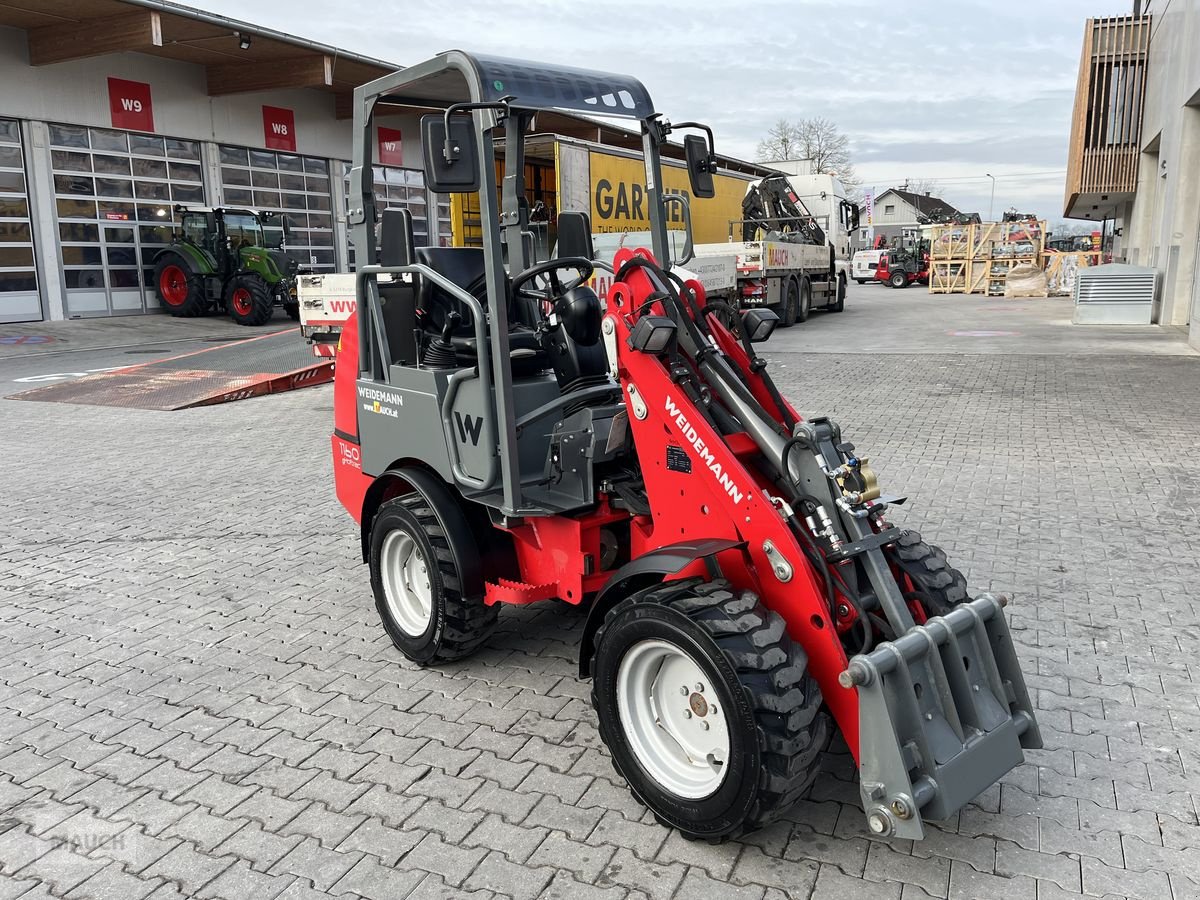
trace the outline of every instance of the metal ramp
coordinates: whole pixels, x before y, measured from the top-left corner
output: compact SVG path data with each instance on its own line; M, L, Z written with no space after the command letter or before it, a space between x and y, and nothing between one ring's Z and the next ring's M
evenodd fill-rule
M333 360L315 358L311 349L300 336L298 327L120 369L54 384L10 395L8 399L159 410L177 410L223 403L324 383L333 380Z

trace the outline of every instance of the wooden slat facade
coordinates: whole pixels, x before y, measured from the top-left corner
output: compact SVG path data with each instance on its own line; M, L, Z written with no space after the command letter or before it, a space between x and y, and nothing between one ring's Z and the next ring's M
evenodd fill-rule
M1150 34L1150 16L1088 19L1084 37L1072 122L1068 159L1065 206L1067 215L1081 194L1132 193L1136 187L1146 67Z

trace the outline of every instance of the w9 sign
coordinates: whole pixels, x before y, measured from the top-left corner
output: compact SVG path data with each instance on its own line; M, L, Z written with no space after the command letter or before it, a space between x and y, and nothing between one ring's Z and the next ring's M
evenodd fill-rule
M151 92L151 85L145 83L110 77L107 79L112 127L121 129L146 132L154 132L154 127Z
M265 146L269 149L295 152L297 147L296 140L294 110L263 105L262 109L263 117Z

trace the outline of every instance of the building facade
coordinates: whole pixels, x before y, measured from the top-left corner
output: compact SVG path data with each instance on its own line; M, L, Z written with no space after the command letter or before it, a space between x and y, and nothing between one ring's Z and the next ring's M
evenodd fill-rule
M929 192L919 193L896 188L890 188L876 195L873 201L872 229L876 239L882 236L890 244L910 233L917 231L921 224L927 223L932 215L942 221L961 215L959 211L941 199L933 196ZM869 245L870 239L867 228L860 228L859 246L865 247Z
M1090 20L1086 26L1069 153L1065 216L1098 221L1113 234L1113 260L1157 268L1160 285L1154 320L1162 325L1187 326L1191 343L1200 349L1200 60L1200 0L1148 0L1134 3L1132 16Z
M28 9L0 6L0 220L0 322L139 314L158 310L150 275L155 254L172 240L178 218L176 204L242 206L284 213L292 229L287 249L316 270L344 270L353 262L345 222L350 151L352 88L392 70L396 66L197 11L150 0L95 0L84 5L65 0L40 0ZM418 242L448 239L449 201L424 189L417 119L397 114L376 129L377 154L376 191L382 204L407 206L413 212Z

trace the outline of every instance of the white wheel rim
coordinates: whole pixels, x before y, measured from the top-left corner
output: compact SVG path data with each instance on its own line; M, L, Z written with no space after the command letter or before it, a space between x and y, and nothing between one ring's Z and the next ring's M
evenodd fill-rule
M661 640L646 640L633 645L622 658L617 675L617 703L620 725L638 762L660 787L684 799L699 799L713 794L724 780L730 751L730 741L724 701L719 700L715 688L695 660L678 646Z
M381 550L381 570L384 593L388 609L394 621L410 637L420 637L427 629L432 613L432 585L427 563L419 546L412 536L402 530L393 530L384 540Z

